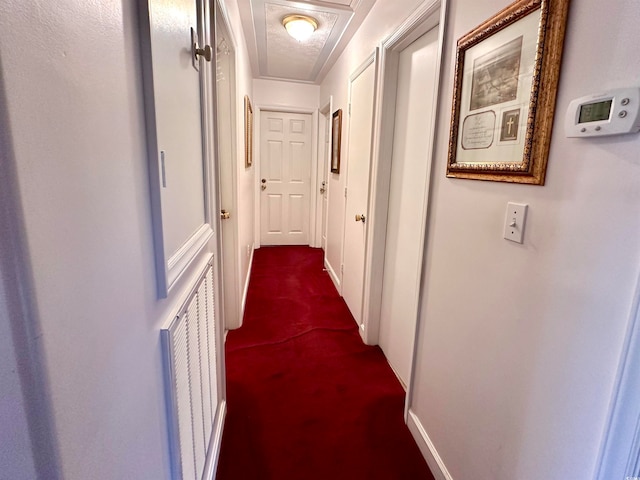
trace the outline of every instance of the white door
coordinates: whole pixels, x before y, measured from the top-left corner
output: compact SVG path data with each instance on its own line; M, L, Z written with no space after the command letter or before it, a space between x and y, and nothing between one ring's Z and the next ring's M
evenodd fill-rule
M347 168L347 186L345 214L343 263L342 294L358 325L362 324L362 306L364 279L366 222L369 193L369 175L370 171L375 74L375 65L372 59L365 68L354 75L350 82L350 105Z
M237 211L236 186L237 180L235 146L236 138L235 105L235 54L226 26L223 22L221 13L217 10L216 21L216 93L217 98L216 111L217 118L224 121L217 121L217 145L221 215L222 257L222 267L224 302L224 320L226 330L241 327L239 271L237 235L238 224ZM216 10L220 9L218 3L214 2Z
M325 127L324 150L323 160L319 162L322 166L322 179L321 183L322 205L321 214L322 212L321 245L322 250L326 252L327 242L327 225L328 203L328 194L329 180L328 182L330 147L330 131L331 122L329 117L330 111L325 117Z
M328 162L330 139L330 107L327 105L326 111L320 111L319 120L318 161L318 181L317 214L317 244L326 252L326 219L328 199Z
M261 245L309 245L311 143L312 116L308 114L262 111L260 121L261 209Z
M431 162L430 153L434 91L436 83L437 39L438 28L434 28L400 52L399 59L389 203L385 252L379 343L389 362L406 386L409 380L417 316L419 285L421 272L427 197Z

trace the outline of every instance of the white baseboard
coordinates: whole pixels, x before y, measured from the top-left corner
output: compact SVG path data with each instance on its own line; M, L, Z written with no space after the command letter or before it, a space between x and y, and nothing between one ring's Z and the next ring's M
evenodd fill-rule
M216 476L218 462L222 439L224 423L226 414L226 401L222 400L218 409L214 425L215 427L211 438L203 475L203 480L214 480Z
M239 311L240 325L238 326L242 326L242 322L244 317L246 302L251 274L254 255L255 249L255 243L253 247L252 247L249 261L247 274L243 290L240 312Z
M325 258L324 263L325 269L326 269L330 276L330 277L339 293L341 292L340 281L339 277L336 274L334 270Z
M436 480L453 480L444 463L436 450L434 445L428 436L418 417L417 417L410 408L407 421L407 425Z

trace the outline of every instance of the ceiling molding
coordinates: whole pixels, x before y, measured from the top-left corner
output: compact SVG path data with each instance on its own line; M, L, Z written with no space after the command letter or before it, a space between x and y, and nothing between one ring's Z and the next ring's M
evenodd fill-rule
M342 52L374 4L375 0L296 1L291 0L237 0L252 71L254 78L271 79L316 84L320 83ZM307 42L299 42L289 36L282 24L282 18L293 13L311 16L318 21L318 28Z

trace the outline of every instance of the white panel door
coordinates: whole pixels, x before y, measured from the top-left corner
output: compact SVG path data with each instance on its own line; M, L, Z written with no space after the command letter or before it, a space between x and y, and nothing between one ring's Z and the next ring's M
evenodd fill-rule
M364 279L366 220L369 195L369 175L370 171L375 75L375 65L372 61L365 69L350 82L350 104L347 177L347 195L345 213L342 294L358 325L362 324L362 306ZM364 221L355 219L357 215L364 216Z
M326 116L324 120L325 127L323 157L319 162L322 166L321 189L320 191L322 199L321 218L321 247L326 253L327 245L327 224L328 202L328 187L329 183L328 179L329 167L330 143L331 130L330 111Z
M236 104L235 91L235 55L230 38L220 12L218 3L214 2L217 13L216 18L216 87L217 105L217 145L221 211L227 212L221 220L224 306L224 316L225 328L234 329L241 326L239 268L238 244L237 191L236 187L237 181L235 146L236 138L235 108Z
M404 383L408 385L417 316L417 307L423 248L425 215L431 160L429 152L436 73L438 29L434 28L405 48L399 55L398 80L396 99L396 112L391 171L389 205L387 225L379 343L391 365Z
M308 114L262 111L260 124L261 204L261 245L309 245L311 142L312 116Z

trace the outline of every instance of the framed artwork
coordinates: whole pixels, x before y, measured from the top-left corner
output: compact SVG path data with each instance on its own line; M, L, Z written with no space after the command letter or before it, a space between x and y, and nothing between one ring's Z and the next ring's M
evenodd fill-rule
M332 118L331 154L331 172L339 174L340 172L341 137L342 125L342 108L333 113Z
M569 0L518 0L458 40L447 170L448 177L544 185L546 168L552 128L558 80Z
M253 111L251 103L249 98L246 94L244 98L245 120L245 168L251 167L253 162Z

